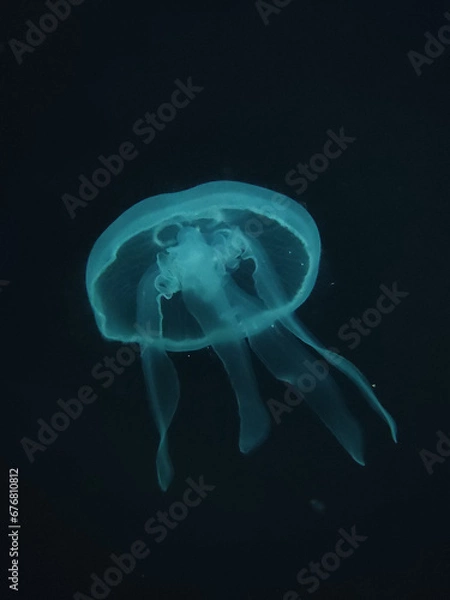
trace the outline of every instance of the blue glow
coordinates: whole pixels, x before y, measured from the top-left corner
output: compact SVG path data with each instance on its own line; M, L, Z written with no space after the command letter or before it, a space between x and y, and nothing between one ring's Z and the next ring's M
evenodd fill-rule
M315 350L331 365L347 375L360 390L372 408L387 422L396 442L396 423L378 401L368 381L353 364L324 347L295 317L294 312L308 297L316 282L320 257L320 237L313 219L303 207L287 197L257 186L232 181L215 181L180 192L147 198L126 211L98 238L89 257L86 274L86 286L97 324L104 337L110 340L139 343L150 405L160 436L156 462L159 484L166 491L174 475L168 448L168 430L176 410L180 393L177 373L166 351L184 352L212 346L224 365L236 395L240 418L239 448L245 454L266 440L270 427L270 415L261 399L251 364L250 348L277 379L297 385L302 363L311 357L304 344ZM362 433L329 375L325 373L315 381L322 393L305 394L305 400L357 463L364 464Z

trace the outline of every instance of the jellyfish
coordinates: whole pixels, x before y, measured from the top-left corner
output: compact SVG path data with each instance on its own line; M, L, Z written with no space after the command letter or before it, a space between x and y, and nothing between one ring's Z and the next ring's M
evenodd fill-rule
M379 402L368 380L351 362L326 347L304 326L295 313L311 293L317 278L321 249L319 233L315 222L305 208L286 196L251 184L229 181L212 181L179 192L162 194L142 200L121 214L97 239L89 256L86 271L86 288L98 328L105 339L139 344L150 408L159 434L156 464L159 485L164 492L172 481L174 471L169 453L168 432L179 402L180 386L176 370L168 353L185 352L211 347L221 360L234 390L239 411L239 448L242 453L248 453L258 447L269 435L271 418L259 392L251 358L251 350L276 379L295 386L301 373L306 347L316 353L328 364L345 374L355 385L373 410L388 424L392 437L396 442L396 425L392 417ZM339 394L330 394L325 386L325 393L305 396L308 405L355 461L364 466L362 427Z

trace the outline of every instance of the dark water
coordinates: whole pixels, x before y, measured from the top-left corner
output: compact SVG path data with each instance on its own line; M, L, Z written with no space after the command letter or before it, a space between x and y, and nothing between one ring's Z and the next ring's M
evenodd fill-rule
M3 510L2 598L50 599L303 599L444 599L450 596L449 487L450 461L449 357L449 108L450 4L417 2L384 3L287 1L274 3L237 2L190 6L92 1L54 8L65 20L45 19L46 39L34 30L25 47L27 29L49 11L43 2L17 1L2 9L1 29L3 201L1 211L0 288L3 422L2 479L5 483ZM335 376L361 417L367 439L366 468L357 466L304 404L282 414L265 444L248 457L239 453L237 409L232 389L217 357L209 349L173 356L182 387L181 401L169 434L176 477L166 494L158 488L155 471L157 434L149 414L139 358L110 379L95 379L91 371L122 347L100 337L84 289L84 271L93 242L114 219L142 198L220 179L243 181L272 189L305 204L319 226L323 244L322 267L315 290L297 315L328 346L336 346L376 384L377 395L399 424L398 445L393 444L386 426L367 409L342 376ZM97 157L115 155L120 149L128 156L121 171L91 199L68 211L62 196L78 197L79 174L89 178L100 165ZM10 468L19 468L19 592L9 589L10 544L6 485ZM38 440L39 418L48 423L64 403L80 394L90 399L79 416L42 445ZM405 294L378 323L355 336L355 324L393 283ZM283 400L285 390L255 360L255 370L263 401ZM351 139L327 165L316 156L340 130ZM142 122L147 112L171 116L170 100L184 104L154 133ZM310 181L291 171L311 161ZM131 553L142 558L123 559L120 571L111 556ZM173 95L177 87L192 84L191 96ZM185 493L186 488L204 481L206 491ZM168 525L155 524L169 510ZM359 538L349 544L352 527ZM196 504L186 509L182 498Z

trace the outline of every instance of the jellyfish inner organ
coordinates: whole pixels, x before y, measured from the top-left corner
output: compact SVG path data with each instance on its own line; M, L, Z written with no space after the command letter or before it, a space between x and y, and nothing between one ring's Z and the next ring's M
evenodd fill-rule
M216 294L218 287L223 287L223 279L227 273L237 269L241 258L245 258L246 243L244 237L238 228L220 229L211 234L205 235L198 229L194 227L184 227L178 232L176 244L157 254L157 262L160 272L155 282L156 287L161 294L168 299L176 292L191 288L211 298Z

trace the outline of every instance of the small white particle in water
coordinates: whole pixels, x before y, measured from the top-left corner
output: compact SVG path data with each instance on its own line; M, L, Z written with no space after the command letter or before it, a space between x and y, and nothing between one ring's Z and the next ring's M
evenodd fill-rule
M372 389L373 388L376 388L376 384L371 384Z

